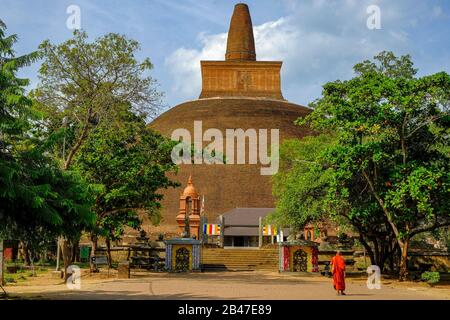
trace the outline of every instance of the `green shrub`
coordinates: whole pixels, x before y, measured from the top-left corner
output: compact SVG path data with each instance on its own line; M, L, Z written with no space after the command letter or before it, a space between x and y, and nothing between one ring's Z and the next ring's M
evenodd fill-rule
M368 266L367 262L362 259L356 259L358 260L354 259L356 260L355 263L355 267L359 270L366 270Z
M7 283L14 283L17 281L12 277L5 276L4 278L4 282Z
M422 281L426 281L428 284L433 285L439 282L440 280L440 276L439 272L427 272L429 271L422 273L421 276Z

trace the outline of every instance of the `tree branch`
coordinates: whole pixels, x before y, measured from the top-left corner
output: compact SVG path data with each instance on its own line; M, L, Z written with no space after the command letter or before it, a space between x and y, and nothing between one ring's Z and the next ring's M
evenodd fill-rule
M414 133L423 127L441 118L448 116L449 114L448 112L444 112L440 115L437 115L430 118L420 125L419 125L414 129L407 135L407 138L411 137Z
M445 221L447 222L439 223L436 222L430 226L425 226L421 228L414 230L410 233L411 237L417 234L425 232L430 231L446 226L450 226L450 221Z
M89 108L88 113L85 124L82 130L82 132L80 136L77 140L75 144L71 149L67 158L67 159L64 164L64 170L68 170L72 162L72 160L75 154L81 146L84 140L86 139L89 127L89 120L91 116L92 112L92 108Z
M378 194L375 189L373 184L366 172L362 170L363 175L369 186L369 188L374 196L381 207L396 237L399 242L400 245L402 245L402 242L399 238L400 234L397 227L396 226L392 221L390 212L387 209L383 200Z

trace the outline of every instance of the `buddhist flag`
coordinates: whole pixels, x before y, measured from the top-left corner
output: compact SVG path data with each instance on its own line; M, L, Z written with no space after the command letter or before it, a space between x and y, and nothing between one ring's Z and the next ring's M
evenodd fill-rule
M220 224L204 224L203 231L204 234L209 235L220 235L221 228Z
M277 235L277 231L278 231L276 227L272 225L267 225L263 227L263 235L268 236L270 236Z

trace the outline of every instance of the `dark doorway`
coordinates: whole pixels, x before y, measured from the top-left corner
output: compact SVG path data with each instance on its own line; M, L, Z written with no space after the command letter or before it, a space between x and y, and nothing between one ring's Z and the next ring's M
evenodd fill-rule
M244 237L240 236L236 236L235 238L234 236L234 246L237 247L243 247L244 245Z

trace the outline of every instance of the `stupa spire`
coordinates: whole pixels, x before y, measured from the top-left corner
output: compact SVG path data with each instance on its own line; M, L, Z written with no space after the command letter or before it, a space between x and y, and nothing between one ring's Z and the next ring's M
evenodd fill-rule
M233 14L231 19L227 42L227 49L225 57L225 60L230 61L256 61L256 55L255 46L252 23L248 5L243 3L239 3L235 5Z
M200 99L216 97L255 97L260 98L284 100L281 91L281 85L280 72L282 61L256 61L255 43L254 39L252 23L249 11L249 7L246 4L240 3L235 5L233 14L231 19L227 42L227 50L225 56L225 61L201 61L202 83L202 91L200 95Z

